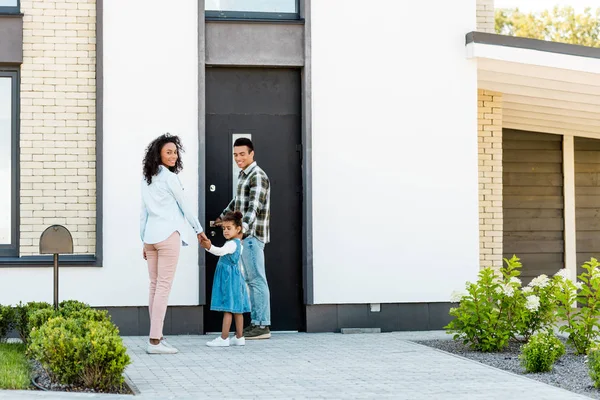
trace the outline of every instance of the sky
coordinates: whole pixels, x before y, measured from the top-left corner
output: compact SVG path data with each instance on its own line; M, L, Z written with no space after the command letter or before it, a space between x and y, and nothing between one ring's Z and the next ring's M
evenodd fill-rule
M565 6L569 5L575 8L577 12L583 11L585 7L590 7L595 10L595 9L600 8L600 0L494 0L494 4L495 8L518 8L524 12L535 12L553 8L556 5Z

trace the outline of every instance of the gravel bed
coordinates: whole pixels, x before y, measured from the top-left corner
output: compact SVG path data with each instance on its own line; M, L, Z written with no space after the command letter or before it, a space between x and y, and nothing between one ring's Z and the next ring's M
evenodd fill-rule
M566 354L556 362L552 371L547 373L533 373L527 374L521 366L518 358L521 344L512 342L505 351L498 353L484 353L471 350L460 342L449 340L414 341L414 342L451 353L494 367L514 373L574 392L596 399L600 399L600 390L594 388L588 373L587 366L584 362L584 356L576 356L571 348L566 347Z
M48 374L38 361L32 360L32 376L37 378L36 383L41 387L50 391L72 392L93 393L129 394L133 394L125 384L120 388L113 388L110 390L102 392L73 385L64 385L52 382Z

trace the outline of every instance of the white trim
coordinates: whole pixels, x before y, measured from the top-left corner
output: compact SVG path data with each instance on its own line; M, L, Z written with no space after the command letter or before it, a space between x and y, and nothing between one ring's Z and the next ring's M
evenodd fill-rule
M510 62L569 70L593 73L600 71L600 59L578 56L548 52L536 50L478 43L468 43L466 46L466 58L481 58L504 61Z
M564 251L565 267L567 270L569 278L575 283L577 274L577 257L576 234L575 183L574 137L570 135L563 135L563 162L564 220Z

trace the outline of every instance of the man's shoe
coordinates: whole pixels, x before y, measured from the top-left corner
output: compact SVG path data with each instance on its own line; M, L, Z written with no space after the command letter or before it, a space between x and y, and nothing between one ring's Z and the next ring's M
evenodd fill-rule
M218 337L206 343L207 346L212 347L229 347L230 345L230 338L224 339L220 336L218 336Z
M271 337L271 333L269 327L267 326L261 327L259 326L255 326L252 330L247 333L244 334L246 339L249 340L253 340L268 339Z
M233 346L245 346L245 337L241 336L243 337L238 338L235 336L234 336L230 338L230 345Z
M173 347L168 347L161 342L158 343L160 344L154 345L150 343L149 342L145 351L149 354L174 354L179 353L177 349Z
M250 324L250 325L244 328L243 331L243 335L246 336L246 334L252 330L256 327L254 324Z

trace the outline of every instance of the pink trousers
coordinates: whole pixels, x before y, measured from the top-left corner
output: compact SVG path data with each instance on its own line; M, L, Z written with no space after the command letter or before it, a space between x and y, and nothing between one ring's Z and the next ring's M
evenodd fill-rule
M149 293L150 335L150 339L161 339L163 336L163 330L164 320L168 304L168 300L172 285L178 261L181 244L180 234L176 231L164 241L154 244L144 244L148 266L150 282Z

